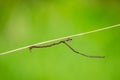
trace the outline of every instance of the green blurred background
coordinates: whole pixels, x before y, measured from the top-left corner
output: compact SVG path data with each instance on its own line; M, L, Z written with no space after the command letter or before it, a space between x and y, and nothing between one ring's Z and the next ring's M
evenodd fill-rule
M84 32L113 25L120 23L120 0L0 0L0 52L4 52L9 50L14 49L28 45L44 41L58 38L66 36ZM52 47L43 49L33 49L31 54L28 49L23 50L19 51L6 55L0 56L0 80L120 80L120 27L111 29L95 33L93 33L79 37L73 38L73 41L68 43L77 50L83 53L90 55L104 55L107 57L104 59L92 59L88 58L75 54L63 44Z

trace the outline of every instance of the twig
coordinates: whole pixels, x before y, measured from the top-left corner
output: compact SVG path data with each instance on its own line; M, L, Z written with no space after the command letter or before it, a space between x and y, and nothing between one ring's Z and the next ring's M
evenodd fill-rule
M6 52L0 53L0 55L4 55L7 54L18 51L25 49L31 47L29 46L39 45L52 42L60 40L64 40L64 39L76 37L88 34L101 31L105 30L116 27L120 26L120 24L116 24L118 25L109 26L104 28L101 28L99 29L86 32L85 32L78 34L73 35L60 38L46 41L37 43L35 44L30 45L19 48L11 50Z

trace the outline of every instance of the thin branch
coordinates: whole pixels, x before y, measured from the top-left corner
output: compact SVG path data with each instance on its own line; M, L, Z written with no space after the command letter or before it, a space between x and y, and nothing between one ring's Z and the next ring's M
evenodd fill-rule
M11 50L6 52L0 53L0 55L3 55L11 53L25 49L30 47L31 46L40 45L52 42L60 40L64 40L64 39L76 37L88 34L101 31L105 30L116 27L120 26L120 24L115 25L111 26L110 26L103 28L98 29L90 31L77 34L64 37L56 39L46 41L37 43L35 44L30 45L19 48Z

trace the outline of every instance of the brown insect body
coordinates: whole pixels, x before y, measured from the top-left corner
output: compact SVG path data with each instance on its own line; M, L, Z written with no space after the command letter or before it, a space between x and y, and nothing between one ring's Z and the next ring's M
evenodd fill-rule
M79 52L74 49L68 44L66 42L73 40L69 38L65 40L62 40L58 42L55 43L42 46L30 46L29 48L30 52L31 52L33 48L45 48L50 47L63 43L64 44L74 52L83 56L91 58L105 58L105 56L90 56Z

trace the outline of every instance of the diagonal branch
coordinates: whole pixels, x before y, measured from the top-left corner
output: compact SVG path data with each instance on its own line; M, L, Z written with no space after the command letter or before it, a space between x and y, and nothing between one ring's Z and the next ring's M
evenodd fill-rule
M109 29L116 27L120 27L120 24L116 24L118 25L114 25L103 28L98 29L90 31L77 34L64 37L56 39L46 41L42 42L38 42L38 43L26 46L19 48L8 51L1 53L0 54L1 55L3 55L11 53L25 49L31 47L31 46L40 45L47 43L48 43L60 40L64 40L64 39L76 37L86 35L92 33L101 31Z

